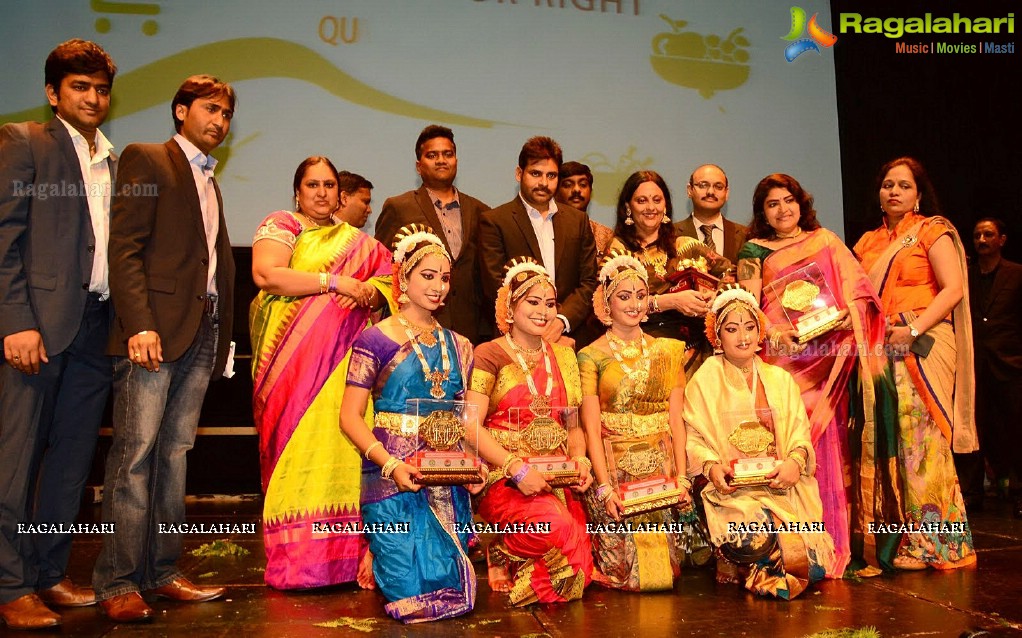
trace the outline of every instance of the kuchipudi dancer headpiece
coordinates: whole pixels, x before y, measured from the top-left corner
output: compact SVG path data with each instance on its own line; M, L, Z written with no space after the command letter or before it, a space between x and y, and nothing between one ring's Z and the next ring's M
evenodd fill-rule
M498 291L495 308L496 325L502 334L506 334L513 323L513 305L525 296L529 290L538 284L545 283L554 288L556 296L556 288L546 269L534 259L526 256L514 258L506 264L503 282Z
M605 325L611 325L609 305L609 300L621 283L630 278L635 278L641 280L643 284L648 286L648 276L645 266L628 250L613 249L604 258L598 277L599 284L596 289L593 300L595 316Z
M427 226L415 223L402 227L395 237L393 245L393 278L394 294L400 304L407 303L409 299L406 293L407 289L407 277L414 268L422 259L431 254L435 254L452 261L441 239Z
M720 322L727 314L736 309L747 312L757 323L760 335L760 342L766 337L766 318L753 295L747 290L736 284L724 284L718 292L709 310L705 316L705 334L716 352L721 353Z

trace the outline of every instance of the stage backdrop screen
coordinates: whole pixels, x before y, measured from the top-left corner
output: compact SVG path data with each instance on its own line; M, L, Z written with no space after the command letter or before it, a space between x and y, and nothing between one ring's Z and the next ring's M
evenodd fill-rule
M246 246L264 215L293 205L291 186L294 169L305 156L320 154L374 182L374 215L386 197L418 187L413 148L417 134L427 123L442 123L455 131L459 163L457 187L496 207L517 193L514 171L521 145L530 135L550 135L563 146L565 160L584 160L596 174L592 217L612 226L618 189L630 172L647 167L663 174L672 191L677 220L692 210L684 192L690 172L702 162L724 167L731 181L727 217L746 224L750 218L752 190L759 179L772 172L790 173L814 194L821 223L842 235L841 192L833 50L811 44L808 16L819 29L835 31L827 1L802 2L800 7L750 0L311 0L284 2L210 1L19 0L4 3L0 40L3 56L0 122L49 119L43 85L44 58L57 43L75 37L95 40L107 49L118 65L111 113L103 129L118 150L133 142L165 141L173 132L169 103L180 82L190 74L210 73L234 84L240 98L229 138L215 153L232 243ZM790 63L785 56L807 49Z

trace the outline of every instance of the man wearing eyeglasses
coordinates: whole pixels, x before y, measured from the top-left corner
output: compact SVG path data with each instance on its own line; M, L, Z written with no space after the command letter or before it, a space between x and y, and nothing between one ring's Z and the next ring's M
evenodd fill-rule
M489 332L489 321L481 315L482 291L477 273L477 257L476 246L479 215L491 207L454 187L458 163L453 133L450 128L429 124L420 134L415 144L416 170L422 181L421 188L386 199L376 224L375 238L390 249L395 236L402 227L414 223L425 224L434 230L453 259L451 287L445 303L435 315L441 325L463 335L476 345L490 338L482 335Z
M720 167L712 164L706 164L697 168L690 177L687 187L687 193L692 203L693 214L676 224L678 232L682 235L696 238L711 246L715 252L722 255L732 263L736 263L738 251L746 239L747 227L724 218L722 210L727 201L729 190L727 176Z

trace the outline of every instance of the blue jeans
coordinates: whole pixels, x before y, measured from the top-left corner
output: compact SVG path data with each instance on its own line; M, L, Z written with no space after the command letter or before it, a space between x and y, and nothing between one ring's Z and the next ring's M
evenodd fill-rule
M94 568L93 583L98 600L103 600L128 593L161 587L182 576L176 565L182 546L180 533L160 533L159 523L183 523L185 519L186 452L193 447L201 407L212 371L217 337L216 321L205 314L193 343L178 360L161 363L159 371L153 373L123 357L117 357L114 366L114 424L112 448L107 458L103 504L103 522L115 523L115 533L104 535L102 549Z
M86 303L79 329L72 343L62 352L49 355L49 363L41 363L39 375L25 375L0 362L0 604L55 585L63 579L71 550L72 534L39 534L34 537L16 532L18 523L41 522L54 523L74 521L78 515L82 492L90 469L101 420L111 382L111 358L105 355L110 318L108 303L91 294Z

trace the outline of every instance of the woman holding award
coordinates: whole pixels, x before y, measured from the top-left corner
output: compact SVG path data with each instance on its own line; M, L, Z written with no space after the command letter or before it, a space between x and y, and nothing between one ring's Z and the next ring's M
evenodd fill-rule
M871 521L903 521L917 526L938 522L941 531L876 535L875 556L881 567L911 570L931 568L948 569L974 564L976 557L951 452L970 453L978 448L974 418L973 351L964 248L956 230L941 213L935 192L923 166L913 158L903 156L884 165L878 176L879 205L885 216L881 227L864 235L853 249L878 291L888 324L886 341L892 356L897 394L897 421L870 423L862 434L861 481L856 523L865 530ZM873 551L864 556L872 562Z
M784 369L765 363L757 355L765 319L754 296L737 286L728 286L716 297L706 318L706 333L718 354L705 362L692 378L685 392L684 418L688 431L687 447L689 462L710 481L701 493L711 542L718 550L717 581L743 583L749 591L790 600L830 571L834 556L833 542L822 521L823 509L815 477L815 455L810 439L810 427L798 385Z
M702 334L702 318L713 296L712 292L694 289L671 292L673 275L688 267L719 278L731 267L730 261L713 252L705 243L693 238L678 235L673 222L673 208L670 192L663 178L654 171L643 170L633 173L626 181L619 195L615 236L607 250L631 251L643 265L647 275L649 320L645 332L654 337L666 337L685 341L690 349L686 366L689 376L711 352Z
M673 529L655 530L679 520L674 507L688 503L691 483L686 477L685 430L681 415L685 384L685 344L679 340L648 337L640 327L648 308L647 268L631 254L612 251L605 258L594 299L594 313L608 328L608 332L578 354L582 391L582 415L597 488L586 493L586 505L590 522L600 527L592 536L598 573L594 577L605 586L634 591L671 590L684 556L681 538ZM633 525L644 524L655 529L651 532L633 533L615 528L624 520ZM653 500L642 498L636 493L661 495Z
M577 362L572 348L543 342L548 323L556 317L556 294L553 282L544 268L528 256L509 261L496 304L496 324L504 336L477 347L471 385L466 397L486 419L484 425L493 438L511 453L510 470L524 477L530 466L514 461L539 457L569 461L574 469L570 488L528 495L496 472L492 472L476 511L486 522L500 525L536 523L549 526L549 530L505 535L492 543L487 551L491 588L509 593L511 605L522 606L534 602L562 602L579 599L592 577L593 563L584 510L577 495L586 491L592 482L584 432L577 424L577 407L581 400Z
M467 339L439 326L433 317L448 292L451 263L441 240L424 227L412 225L399 232L394 247L393 283L401 311L365 331L354 341L341 408L341 428L363 455L361 503L363 519L367 525L409 524L408 534L388 533L367 534L377 586L389 602L385 608L388 614L409 624L458 616L473 609L476 580L467 552L472 535L466 526L472 521L468 491L460 486L422 487L417 481L424 476L405 460L427 443L428 435L405 427L409 420L424 426L409 402L418 399L461 400L472 368L472 348ZM375 412L374 429L367 428L364 416L371 397Z
M253 277L261 291L252 303L250 318L253 358L253 414L259 436L263 491L263 530L267 564L264 579L269 586L282 590L322 587L356 580L371 585L371 574L359 564L361 541L358 535L316 535L299 532L318 522L359 524L359 454L337 429L341 392L346 378L349 346L369 322L371 309L389 295L390 251L371 237L332 216L338 207L338 175L328 158L314 155L300 163L294 175L295 210L271 213L257 229L252 247Z
M746 243L738 253L738 282L758 297L767 322L766 332L770 345L763 359L783 368L795 378L809 412L811 437L817 460L817 478L824 509L823 520L835 543L836 557L827 576L840 579L851 557L846 477L851 466L846 432L852 405L850 379L857 379L854 413L872 421L895 418L893 387L882 351L884 321L876 292L856 258L837 235L819 225L811 196L792 176L773 173L760 181L753 194L753 218ZM821 305L815 316L807 310Z

